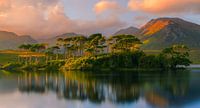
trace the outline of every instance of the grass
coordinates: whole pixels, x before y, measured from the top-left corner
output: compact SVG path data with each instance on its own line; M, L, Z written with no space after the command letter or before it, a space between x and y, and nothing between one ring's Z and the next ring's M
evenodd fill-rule
M3 65L9 62L12 63L17 62L17 55L15 54L10 54L0 53L0 64Z
M190 58L194 65L195 64L200 64L200 50L192 50L190 53Z
M26 51L11 50L1 50L0 53L0 65L3 65L9 62L9 63L13 63L18 61L18 57L19 55L24 56L42 56L45 54L39 53L38 53Z
M154 55L155 54L156 55L161 53L161 50L144 50L144 52L148 55Z

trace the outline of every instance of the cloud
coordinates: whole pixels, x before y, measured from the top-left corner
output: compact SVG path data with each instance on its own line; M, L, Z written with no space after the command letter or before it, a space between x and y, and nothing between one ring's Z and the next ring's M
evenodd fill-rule
M2 0L0 1L0 5L1 9L0 7L0 12L4 11L10 7L9 1L8 3L6 0Z
M100 14L108 10L115 10L121 7L117 4L118 3L114 1L102 0L98 2L94 7L94 9L95 13Z
M14 32L21 35L25 34L32 35L36 38L41 38L42 35L44 39L45 38L50 37L60 34L64 33L69 32L88 33L87 34L98 32L102 32L104 30L112 30L116 28L117 27L121 27L125 25L125 23L121 21L117 18L115 17L108 19L98 19L91 21L83 21L78 19L75 20L68 17L64 11L64 7L62 4L61 0L0 0L0 30L4 30Z
M109 35L116 31L118 29L126 26L127 24L119 19L118 17L110 17L108 18L98 19L95 21L88 21L80 22L79 25L80 26L78 31L85 34L92 33L102 33L106 35Z
M145 22L147 22L152 18L149 16L140 15L136 16L132 19L134 19L134 25L137 25L139 27L143 26L143 25L147 23Z
M127 10L123 7L119 5L117 1L109 0L101 0L97 3L96 3L93 10L94 10L96 14L101 14L107 11L111 11L115 13L121 13L126 11Z
M130 0L128 4L128 7L132 10L137 11L141 11L149 13L158 14L169 14L189 12L195 13L199 13L200 11L200 0Z

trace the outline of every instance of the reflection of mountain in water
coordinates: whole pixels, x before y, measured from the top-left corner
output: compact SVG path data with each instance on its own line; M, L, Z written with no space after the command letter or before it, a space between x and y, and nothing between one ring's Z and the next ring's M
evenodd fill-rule
M186 100L191 97L188 95L189 87L189 72L185 71L184 72L162 73L157 72L157 73L153 75L149 72L134 72L134 74L129 72L118 72L120 73L115 72L115 74L111 73L106 73L105 75L99 74L92 74L88 72L82 73L84 72L76 72L54 73L26 73L22 75L18 78L19 85L19 89L21 92L25 92L29 93L30 92L45 93L49 91L54 91L59 98L63 98L73 100L88 100L92 102L97 102L110 101L116 103L133 102L137 100L142 96L151 104L159 106L165 106L172 103L177 104L175 103L179 101Z

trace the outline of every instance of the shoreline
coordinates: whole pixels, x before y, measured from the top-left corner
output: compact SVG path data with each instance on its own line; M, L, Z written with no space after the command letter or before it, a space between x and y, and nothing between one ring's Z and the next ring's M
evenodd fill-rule
M185 67L190 69L193 68L200 68L200 64L190 64L192 65Z

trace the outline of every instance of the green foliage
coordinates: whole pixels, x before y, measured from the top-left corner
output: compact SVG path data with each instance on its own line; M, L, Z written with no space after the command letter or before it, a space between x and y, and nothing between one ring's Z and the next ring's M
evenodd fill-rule
M68 69L77 70L81 70L100 69L112 69L123 68L142 69L166 69L173 68L171 69L177 68L178 65L188 66L191 63L189 59L188 60L189 55L188 51L184 49L187 47L182 47L178 46L174 47L174 45L172 48L168 48L164 49L162 53L158 55L147 55L143 52L142 51L126 52L122 52L105 54L93 56L89 56L76 58L72 58L68 60L67 61L65 67Z
M131 51L133 48L133 51L136 47L136 45L141 44L140 40L134 36L132 35L119 35L115 36L112 36L109 40L108 38L109 44L110 44L112 49L114 50L125 51Z
M17 62L17 55L15 54L10 54L0 53L0 65L2 65L6 64L10 62L10 63L14 63Z
M189 66L191 62L189 58L189 49L184 45L173 45L172 47L164 49L161 54L163 56L166 58L166 62L167 62L170 68L176 68L178 65Z
M101 53L101 51L105 46L106 48L105 44L106 40L104 36L101 35L103 34L94 34L90 36L89 36L85 44L85 49L86 47L85 51L90 53L94 55L94 54L98 54L100 51Z
M53 60L55 61L50 61L46 64L36 63L22 64L24 63L8 63L2 66L1 69L13 71L18 70L34 71L41 70L56 71L60 69L65 63L65 61L61 60Z
M41 64L35 63L31 63L29 64L25 64L20 67L20 69L28 71L35 71L44 67L46 66Z
M113 36L108 39L106 39L103 35L98 33L99 34L93 34L88 37L80 36L69 37L64 39L60 38L57 41L57 45L46 49L45 48L45 44L31 44L33 45L27 44L21 45L19 48L32 51L41 52L44 48L46 56L45 58L47 65L42 67L52 70L57 70L65 64L64 68L65 67L68 69L86 70L89 69L110 69L125 68L140 69L138 68L147 69L167 69L172 68L172 69L176 68L180 65L183 66L187 66L191 63L189 59L189 51L187 47L183 45L175 45L169 48L164 49L161 54L155 55L147 55L142 51L139 50L139 45L142 44L139 39L132 35L119 35ZM30 63L26 65L21 69L28 69L43 68L36 66L40 63L36 64ZM60 53L63 52L63 54Z
M59 70L63 65L64 67L65 61L61 60L52 60L54 61L49 61L46 66L45 69L50 71L54 71Z
M60 69L65 63L65 61L61 60L51 60L53 61L49 61L47 64L33 63L21 65L20 69L28 71L32 71L43 70L52 71L56 71Z
M66 54L69 58L69 56L81 56L83 55L84 45L87 40L87 38L83 36L75 36L71 37L68 37L64 39L61 38L57 39L57 44L59 48L64 50L63 56L64 54L64 59L66 59Z
M142 52L138 51L136 52L131 52L115 53L105 54L94 56L87 56L74 59L71 59L67 60L65 67L68 69L86 70L95 69L107 69L124 68L137 68L139 66L139 62L140 58L145 54Z
M111 48L113 53L115 51L113 50L124 51L132 51L136 49L138 49L138 44L141 44L140 40L134 36L132 35L121 35L113 36L109 39L106 39L102 34L98 33L97 34L93 34L88 37L80 36L69 37L64 39L62 38L57 39L57 44L59 48L64 50L64 59L65 59L68 57L72 57L83 56L84 54L89 55L95 55L107 53L108 53L112 52L108 50ZM107 50L106 48L107 46ZM67 57L66 56L67 54Z
M30 50L32 46L31 44L23 44L18 47L20 49L26 50Z
M160 55L156 56L157 55L146 55L142 57L139 62L139 68L150 69L164 69L168 68L167 62L166 58Z
M18 47L20 49L36 52L42 52L40 51L45 50L46 46L46 44L23 44Z

